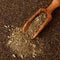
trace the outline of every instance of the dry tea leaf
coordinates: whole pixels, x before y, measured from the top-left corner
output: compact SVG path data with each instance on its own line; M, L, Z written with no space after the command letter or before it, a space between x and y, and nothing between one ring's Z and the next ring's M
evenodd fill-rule
M29 33L28 34L30 35L31 39L32 37L38 30L42 24L43 24L47 17L47 14L45 12L41 12L32 22L29 27L28 30Z
M24 58L32 56L34 58L36 57L34 56L43 55L43 51L44 53L43 48L43 43L41 39L39 39L35 40L35 42L31 40L29 36L28 37L28 32L24 33L22 33L22 32L17 26L13 31L11 35L10 34L10 38L7 44L14 53L18 55L16 56L19 56L23 59Z
M31 36L36 32L41 25L41 23L42 25L46 18L47 17L45 13L44 12L40 14L33 20L33 21L30 25L28 30L24 33L20 30L22 29L17 27L14 29L13 28L11 35L8 37L10 37L8 43L7 44L14 53L15 51L15 55L16 54L22 58L22 59L28 57L32 56L34 58L36 57L34 56L43 55L44 49L43 50L44 44L42 41L44 41L40 38L35 38L37 39L33 41L32 39L31 41Z

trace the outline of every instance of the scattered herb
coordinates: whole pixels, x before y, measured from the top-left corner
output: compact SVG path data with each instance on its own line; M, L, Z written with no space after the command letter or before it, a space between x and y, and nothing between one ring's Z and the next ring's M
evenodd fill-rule
M34 41L30 39L29 35L28 37L28 32L24 33L22 33L21 28L20 30L17 26L13 31L9 38L9 40L7 44L14 53L15 51L15 55L16 54L22 58L22 59L28 57L33 56L31 57L36 58L34 57L41 54L42 56L43 52L43 44L42 40L38 38L38 39Z

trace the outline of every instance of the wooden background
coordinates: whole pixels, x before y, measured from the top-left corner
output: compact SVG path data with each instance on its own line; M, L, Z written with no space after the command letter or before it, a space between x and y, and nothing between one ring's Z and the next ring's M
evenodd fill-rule
M14 58L13 56L12 58L12 53L9 49L9 48L6 47L6 44L8 40L7 37L10 33L8 30L8 29L5 28L4 25L14 25L15 27L19 27L23 25L26 21L26 20L32 16L39 8L44 7L45 8L49 6L49 4L53 1L51 0L0 0L0 60L22 60L18 57ZM52 20L48 25L42 32L43 33L39 34L39 37L42 37L44 39L45 47L45 56L43 57L36 57L35 59L29 58L23 60L60 60L60 8L58 8L52 13L53 19Z

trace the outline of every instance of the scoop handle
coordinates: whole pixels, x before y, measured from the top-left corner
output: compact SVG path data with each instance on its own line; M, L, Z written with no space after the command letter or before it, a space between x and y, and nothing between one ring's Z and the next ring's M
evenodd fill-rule
M60 0L53 0L52 2L47 9L47 12L52 13L56 8L60 6Z

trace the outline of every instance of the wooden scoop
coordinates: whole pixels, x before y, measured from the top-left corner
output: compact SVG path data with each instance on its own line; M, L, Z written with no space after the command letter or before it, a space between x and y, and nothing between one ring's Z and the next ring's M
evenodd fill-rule
M22 32L26 32L26 31L31 23L37 15L41 13L41 12L45 12L47 15L47 17L45 21L40 27L37 31L32 37L33 40L44 28L51 20L52 19L52 15L51 15L54 10L58 7L60 6L60 0L53 0L51 4L50 3L50 7L49 5L45 10L45 8L41 8L28 20L24 25L22 29Z

